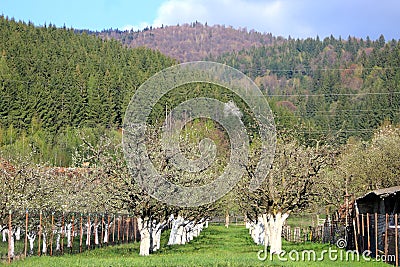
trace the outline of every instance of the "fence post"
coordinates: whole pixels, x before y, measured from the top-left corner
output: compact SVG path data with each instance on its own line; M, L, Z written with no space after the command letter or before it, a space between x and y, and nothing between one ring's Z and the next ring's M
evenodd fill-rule
M395 217L395 247L396 263L396 267L399 265L399 256L398 239L398 215L396 212Z
M25 241L24 252L24 256L26 259L27 254L28 238L28 218L29 220L28 214L28 210L26 210L25 219L25 239L24 243Z
M362 238L360 243L361 251L364 251L365 249L365 241L364 243L365 237L365 227L364 218L364 214L361 214L361 220L362 234Z
M79 246L80 244L80 250L79 248L80 253L82 252L82 248L83 232L83 222L82 213L80 213L80 241Z
M121 231L122 239L122 243L124 243L125 239L124 229L125 225L125 222L123 214L121 217Z
M110 241L109 239L110 235L111 228L110 227L110 217L108 213L107 214L107 245L106 243L107 247Z
M70 248L70 252L72 255L73 251L74 238L75 226L74 228L75 219L74 212L72 215L71 222L72 220L71 224L72 222L71 229L72 227L71 232L72 230L71 235L71 236L70 243L71 241Z
M61 230L61 254L63 254L64 242L64 230L65 224L64 219L65 221L64 214L64 210L62 213Z
M133 228L134 234L133 232L134 238L134 242L138 241L137 240L137 235L136 224L137 220L136 217L133 217Z
M366 216L367 216L367 248L369 252L370 250L370 217L369 219L370 215L368 212Z
M8 230L8 263L11 263L12 253L11 243L12 231L12 212L10 209L9 213Z
M90 214L89 212L88 216L88 220L87 235L87 249L90 250L90 243L91 243L90 241L91 237L90 239L91 229Z
M51 219L51 231L50 246L50 256L52 256L53 239L54 233L54 212L52 212Z
M126 226L126 243L129 243L129 231L130 221L129 216L127 216L125 224Z
M118 217L117 235L117 240L119 245L120 237L120 227L121 221Z
M385 243L384 245L385 257L387 260L388 252L388 213L386 213L385 216Z
M378 255L378 215L375 211L374 218L375 216L375 251L376 249L375 253L375 257L376 256Z
M355 244L356 251L358 252L358 241L357 243L358 236L356 224L355 220L353 218L354 237L355 243ZM357 214L356 216L358 216Z
M113 240L113 244L115 244L115 226L116 222L115 219L115 215L113 215L114 220L113 221L113 232L112 236Z
M104 237L103 239L104 235L104 213L102 214L101 229L101 238L100 243L102 248L103 247L103 243Z
M39 216L39 231L38 236L39 234L38 239L38 256L42 255L41 254L40 248L42 230L42 211L40 211Z

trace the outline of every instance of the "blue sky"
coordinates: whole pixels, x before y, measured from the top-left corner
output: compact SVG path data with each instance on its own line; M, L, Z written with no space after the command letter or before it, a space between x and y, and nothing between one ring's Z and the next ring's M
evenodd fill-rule
M255 29L260 32L270 32L274 35L288 37L289 35L296 38L317 37L323 38L332 34L336 37L346 38L350 35L364 38L368 36L376 40L382 33L387 40L393 39L400 39L400 0L248 0L142 0L138 1L120 0L99 0L95 1L75 0L64 1L44 0L0 0L0 13L18 20L31 21L36 25L40 25L52 23L60 27L64 25L80 29L100 30L112 28L127 29L141 29L147 26L175 25L197 21L210 24L222 24L239 28Z

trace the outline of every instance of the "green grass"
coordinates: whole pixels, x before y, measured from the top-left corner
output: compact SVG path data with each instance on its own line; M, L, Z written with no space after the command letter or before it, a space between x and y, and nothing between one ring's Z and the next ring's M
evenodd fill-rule
M264 261L260 261L257 257L257 252L264 248L254 244L244 226L232 226L228 229L222 226L213 225L203 231L201 235L188 244L184 245L167 246L168 232L163 233L161 250L147 257L141 257L138 255L139 247L139 243L122 245L92 250L79 254L54 257L45 256L39 257L29 257L23 260L14 261L10 266L104 266L361 266L365 267L372 266L390 266L383 263L371 262L366 262L330 261L326 256L324 261L317 262L303 261L289 261L285 262L281 261L275 257L272 261L268 259ZM295 250L313 249L318 253L325 249L329 249L329 245L311 243L303 244L297 244L284 242L283 247L286 251Z

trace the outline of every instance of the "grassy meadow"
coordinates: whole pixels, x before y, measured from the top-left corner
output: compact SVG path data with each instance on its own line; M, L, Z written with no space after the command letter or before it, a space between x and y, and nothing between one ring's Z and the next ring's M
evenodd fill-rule
M52 257L47 256L37 257L36 256L14 261L10 266L105 266L361 266L365 267L372 266L390 266L384 263L371 261L346 261L345 256L342 260L330 261L326 253L324 261L298 261L290 260L288 256L286 257L287 261L281 261L275 256L272 261L268 258L264 261L258 260L257 253L264 248L254 244L244 226L230 226L227 230L224 226L212 225L209 228L204 230L200 236L189 243L184 245L167 246L167 243L169 231L163 232L161 249L155 253L147 257L141 257L138 255L139 249L139 243L113 246L87 251L81 254L77 254ZM289 243L284 241L283 249L287 251L296 250L298 251L315 249L317 256L324 250L329 250L328 244L302 243Z

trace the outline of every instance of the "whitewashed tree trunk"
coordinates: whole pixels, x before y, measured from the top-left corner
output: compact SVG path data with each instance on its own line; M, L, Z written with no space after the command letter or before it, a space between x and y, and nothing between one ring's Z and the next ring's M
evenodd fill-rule
M61 237L60 233L56 232L57 233L56 244L56 251L60 251L60 239Z
M178 229L178 244L182 245L186 244L186 230L184 226L182 224Z
M34 242L36 238L36 234L35 233L31 233L27 235L28 241L29 239L30 250L30 254L33 254Z
M14 231L8 231L9 240L9 244L8 255L12 258L14 258L15 254L14 239Z
M268 225L268 218L267 214L263 214L262 217L262 219L264 227L264 245L266 249L269 245L270 246L271 229L270 228Z
M267 215L268 221L268 225L270 233L270 241L269 239L270 247L270 253L273 254L278 254L282 252L282 228L285 221L288 217L290 213L283 213L279 212L274 215L273 214L269 214Z
M8 231L9 230L5 228L5 229L2 230L2 240L3 242L7 242Z
M42 254L46 254L47 252L47 245L46 234L44 231L42 234L43 239L42 242Z
M257 229L257 234L256 239L257 237L257 241L256 243L261 245L265 244L265 225L263 223L263 218L261 217L258 218Z
M15 237L16 241L19 241L20 240L21 232L21 227L17 227L17 229L15 233Z
M86 223L86 227L87 229L86 233L87 235L86 242L86 246L90 246L90 244L91 230L92 224Z
M113 222L110 222L109 226L106 222L105 226L105 230L104 234L103 243L108 243L108 232L110 227L112 226Z
M95 245L99 245L99 239L98 230L99 224L97 223L98 224L94 224L94 229L93 229L95 238L94 242L95 240Z
M168 244L169 245L179 244L179 237L182 238L180 237L182 236L178 236L179 229L184 220L184 218L179 215L178 216L177 218L173 220L172 226L169 239Z
M67 246L68 248L72 247L72 243L71 239L72 240L71 236L72 232L71 234L72 228L72 224L70 223L66 226L67 242Z
M147 256L150 254L151 242L151 231L150 227L149 222L150 221L148 217L143 218L145 219L139 218L138 219L138 227L141 237L140 246L140 250L139 255L143 256Z
M153 251L156 251L161 248L160 247L161 234L162 230L166 224L167 222L163 221L165 222L159 223L153 228L152 233L153 247Z

